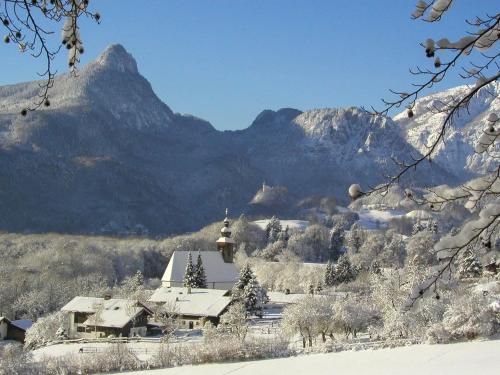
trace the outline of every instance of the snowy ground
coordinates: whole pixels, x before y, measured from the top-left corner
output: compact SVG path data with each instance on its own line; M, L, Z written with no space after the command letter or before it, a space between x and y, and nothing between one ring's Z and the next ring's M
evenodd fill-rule
M288 226L290 230L295 230L302 231L306 229L309 225L309 221L299 220L280 220L281 225L284 230L287 226ZM257 225L262 229L266 230L265 229L270 220L269 219L265 219L263 220L259 220L252 222Z
M388 224L391 219L398 218L404 215L404 212L398 210L390 209L383 210L373 209L368 209L364 208L357 212L360 218L359 222L361 226L367 229L379 229L386 228Z
M103 343L64 343L42 347L33 351L34 360L39 361L46 357L57 357L64 356L68 354L78 354L80 349L83 348L86 353L93 352L102 352L117 344L101 342ZM140 360L147 360L157 354L160 346L160 342L159 340L155 342L133 342L125 344ZM184 339L170 340L168 345L195 345L201 342L203 338L201 335L197 335Z
M408 375L468 375L472 374L491 375L498 375L500 371L500 340L492 340L443 345L419 345L390 349L351 351L324 354L304 355L290 358L220 364L211 364L196 366L189 366L158 370L141 371L127 373L131 375L221 375L227 374L236 375L276 375L280 374L295 375L311 374L318 375L344 374L397 375L403 374Z

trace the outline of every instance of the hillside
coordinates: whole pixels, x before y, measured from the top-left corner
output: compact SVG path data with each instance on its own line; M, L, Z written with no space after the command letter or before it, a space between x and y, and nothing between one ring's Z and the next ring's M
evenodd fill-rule
M226 206L236 214L250 211L249 203L264 180L272 186L286 186L291 203L312 195L335 196L339 202L347 203L346 189L353 181L368 186L380 183L385 175L395 171L392 159L407 160L418 153L404 138L398 125L388 118L373 117L357 108L312 110L303 112L294 109L264 110L246 130L218 132L209 122L192 116L175 113L155 95L148 81L140 75L136 60L120 45L112 45L74 77L63 75L57 77L51 92L51 106L22 117L19 113L37 93L37 81L0 87L0 220L0 230L17 232L104 233L124 235L133 234L163 235L195 230L206 224L220 219ZM454 175L437 166L426 165L403 181L415 185L434 185L444 182L458 182Z

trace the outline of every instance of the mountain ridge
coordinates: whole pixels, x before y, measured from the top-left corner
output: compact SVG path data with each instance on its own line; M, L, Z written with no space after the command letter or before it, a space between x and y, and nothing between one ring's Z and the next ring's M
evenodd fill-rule
M175 113L157 97L148 81L140 75L135 59L120 45L111 45L95 60L82 68L76 77L57 76L51 96L51 106L22 117L19 112L37 82L0 87L0 171L4 172L0 184L0 208L5 214L0 220L0 228L9 231L52 231L68 233L157 234L171 234L194 230L221 217L226 206L235 214L249 212L248 204L264 180L271 185L287 186L291 202L311 195L336 196L341 203L347 201L347 188L354 181L368 187L384 181L382 175L396 171L391 159L404 159L417 151L401 134L398 124L389 118L372 116L356 107L302 111L291 108L262 111L247 129L220 132L207 121L193 116ZM458 180L439 166L426 165L402 182L434 184Z

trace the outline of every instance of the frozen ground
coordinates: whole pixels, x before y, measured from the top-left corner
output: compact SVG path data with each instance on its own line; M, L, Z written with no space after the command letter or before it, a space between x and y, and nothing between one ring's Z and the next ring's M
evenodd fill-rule
M500 371L500 340L492 340L443 345L419 345L390 349L358 351L349 351L336 353L305 355L290 358L232 363L180 367L161 370L152 370L127 373L131 375L221 375L227 374L236 375L276 375L280 374L295 375L312 374L316 375L347 374L396 375L468 375L472 374L491 375L498 375Z

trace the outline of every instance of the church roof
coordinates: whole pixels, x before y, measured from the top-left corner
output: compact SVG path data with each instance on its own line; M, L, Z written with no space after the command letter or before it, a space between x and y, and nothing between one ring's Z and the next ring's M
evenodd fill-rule
M228 237L220 237L216 242L217 244L222 243L230 243L234 244L235 242L232 238Z
M177 312L182 315L214 317L218 317L231 302L231 298L227 296L228 290L210 289L192 288L189 294L187 288L177 287L161 287L155 291L148 301L158 303L170 302L175 304Z
M233 263L225 263L221 255L218 251L201 251L200 253L206 276L207 283L233 282L237 280L238 274L236 267ZM187 258L189 251L175 251L172 256L168 264L165 272L162 278L162 281L167 282L183 282ZM197 253L192 251L193 264L196 264L197 260Z

